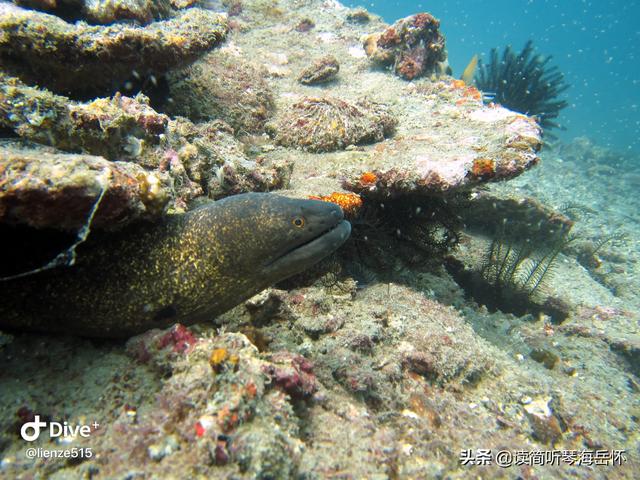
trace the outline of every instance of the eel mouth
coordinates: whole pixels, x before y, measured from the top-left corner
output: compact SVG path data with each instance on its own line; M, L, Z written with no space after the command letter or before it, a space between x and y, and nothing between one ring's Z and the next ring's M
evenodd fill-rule
M265 266L267 271L271 274L277 274L283 278L300 272L321 260L336 250L349 238L351 231L351 225L347 220L342 220L319 235L306 242L300 244L289 250Z

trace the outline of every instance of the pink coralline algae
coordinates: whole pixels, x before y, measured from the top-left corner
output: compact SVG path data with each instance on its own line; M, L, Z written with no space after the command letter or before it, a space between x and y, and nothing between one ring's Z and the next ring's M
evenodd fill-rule
M193 333L186 327L180 324L176 324L169 329L163 330L153 329L141 335L132 338L127 342L126 349L128 354L141 363L149 363L151 360L155 365L161 366L167 362L170 356L181 355L190 352L197 340Z
M160 338L158 344L160 348L164 348L171 346L172 350L177 353L185 353L196 343L196 339L192 332L186 327L180 324L176 324Z
M313 373L313 364L308 360L302 356L285 352L279 352L270 356L271 363L263 366L263 372L270 377L275 385L293 398L308 398L317 390L316 379Z

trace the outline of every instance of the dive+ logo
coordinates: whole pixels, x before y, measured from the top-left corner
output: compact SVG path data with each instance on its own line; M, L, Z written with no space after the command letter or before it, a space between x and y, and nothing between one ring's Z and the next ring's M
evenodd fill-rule
M20 435L25 441L32 442L38 439L42 429L44 429L48 426L49 437L53 438L81 436L87 438L91 435L92 429L97 429L100 425L95 421L89 425L69 425L66 421L62 423L58 422L46 422L40 420L40 415L35 415L34 420L23 424L20 430Z

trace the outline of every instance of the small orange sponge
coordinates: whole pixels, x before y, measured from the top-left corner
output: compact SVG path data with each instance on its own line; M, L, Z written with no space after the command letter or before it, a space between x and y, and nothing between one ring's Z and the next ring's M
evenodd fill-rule
M362 206L363 202L359 195L352 193L333 192L332 194L325 196L310 196L309 198L311 199L334 203L341 207L347 217L354 217Z
M495 170L496 166L494 160L487 158L476 158L473 163L472 172L475 177L491 177L495 175Z
M365 172L361 175L360 179L360 183L364 185L368 185L376 183L378 179L375 173L371 172Z

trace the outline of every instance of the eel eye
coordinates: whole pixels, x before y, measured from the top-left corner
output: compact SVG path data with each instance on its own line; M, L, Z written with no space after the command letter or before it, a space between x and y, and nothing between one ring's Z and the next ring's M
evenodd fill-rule
M304 227L305 223L305 219L302 217L296 217L292 220L292 224L296 227L300 228Z

